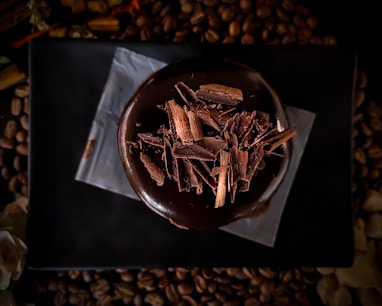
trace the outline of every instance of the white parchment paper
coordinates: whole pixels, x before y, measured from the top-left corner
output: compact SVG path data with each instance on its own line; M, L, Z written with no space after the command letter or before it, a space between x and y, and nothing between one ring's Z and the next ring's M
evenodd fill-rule
M115 54L100 102L89 135L87 144L84 144L84 152L74 179L85 183L139 200L129 183L120 160L117 139L117 134L119 119L126 104L143 81L147 79L150 75L168 64L123 48L117 48ZM290 164L285 178L277 191L271 200L269 208L260 216L253 218L245 218L234 222L221 228L224 231L259 243L270 247L274 245L282 213L296 172L313 124L315 115L308 111L286 106L286 112L291 126L295 127L297 131L296 135L293 139L293 151Z

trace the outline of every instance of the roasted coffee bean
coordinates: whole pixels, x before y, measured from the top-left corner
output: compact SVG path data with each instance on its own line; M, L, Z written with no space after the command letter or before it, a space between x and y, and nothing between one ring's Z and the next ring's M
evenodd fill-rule
M177 280L181 281L185 279L188 275L189 274L189 270L185 268L179 267L175 269L175 275Z
M202 293L206 291L208 286L206 280L200 275L195 275L194 280L195 288L198 293Z
M140 12L136 13L134 21L138 28L142 28L147 25L149 24L149 19L146 12L144 11L138 11Z
M242 269L241 269L243 273L248 277L246 278L250 278L256 276L256 271L252 268L243 267Z
M289 22L290 18L288 15L282 8L278 7L277 9L276 7L276 14L279 19L284 22Z
M291 305L291 300L288 295L275 295L273 298L274 306L287 306Z
M323 40L324 45L337 45L337 41L335 37L331 36L325 36Z
M277 24L276 28L276 32L280 35L284 35L288 33L289 31L288 26L284 23L281 23Z
M177 19L176 17L171 15L168 15L164 17L163 22L163 30L166 34L167 33L171 32L175 30L177 26Z
M259 275L254 275L256 276L252 276L250 279L250 283L253 285L260 285L264 278L263 276Z
M365 96L365 91L361 89L357 89L355 90L354 101L354 105L355 107L359 107L364 103L366 95Z
M293 276L293 272L291 270L287 270L285 271L281 271L280 270L279 277L281 281L286 283L292 280Z
M59 291L55 293L54 300L54 305L57 306L64 306L66 304L67 300L67 296L66 294Z
M21 192L23 195L28 197L29 196L28 191L28 185L22 185L21 190Z
M227 275L231 277L235 276L240 270L239 268L235 267L228 267L226 270Z
M368 157L373 159L382 157L382 148L376 145L372 145L374 146L371 146L366 150L367 154Z
M368 126L364 123L361 123L361 130L364 135L370 137L373 135L373 130Z
M235 16L237 12L233 7L228 7L224 9L221 15L221 17L222 21L227 22L227 23L231 21L232 21Z
M242 44L254 44L255 42L254 38L251 34L247 33L243 35L242 34L241 40L240 40Z
M4 131L4 136L7 138L14 138L16 135L18 127L17 122L13 120L10 120L6 123Z
M246 12L250 11L251 7L252 9L252 4L251 0L240 0L239 5L242 10L242 11Z
M202 268L202 275L206 280L210 280L213 279L214 275L214 271L210 268Z
M82 271L82 277L84 282L86 283L90 283L92 281L92 277L90 273L91 272L84 270L86 271Z
M9 180L12 176L14 171L11 170L11 169L7 167L3 167L1 170L1 175L4 180Z
M17 97L14 97L11 102L11 114L15 116L19 116L21 112L23 106L22 105L21 99Z
M15 92L14 92L17 97L22 98L23 98L29 95L29 85L27 84L23 84L25 85L21 85L15 88Z
M143 27L140 32L140 35L141 41L151 41L152 39L152 33L149 27Z
M321 38L318 36L312 36L310 40L310 44L313 45L322 45L322 43L323 43Z
M306 292L304 291L298 291L300 292L296 292L294 293L294 297L300 304L301 305L310 305L309 298Z
M276 7L280 5L280 1L278 0L266 0L265 3L265 4L270 6L272 7Z
M260 302L257 298L253 297L251 297L247 298L244 302L244 306L260 306Z
M163 17L169 14L171 10L171 6L172 5L168 4L162 8L160 12L160 17Z
M184 295L183 297L182 295L182 301L185 301L186 303L186 305L191 306L197 306L198 304L195 299L188 295Z
M256 28L256 24L254 22L250 21L245 21L242 26L242 32L245 34L250 34L254 32Z
M293 11L295 7L292 1L290 0L283 0L282 4L281 4L284 10L288 12L292 12Z
M274 277L276 273L273 269L264 267L259 267L261 268L258 268L259 273L263 276L267 278L272 278Z
M252 284L248 286L248 292L250 295L254 295L260 292L260 287L258 285L254 285Z
M16 146L16 152L22 155L27 156L28 154L28 144L26 143L21 143Z
M208 7L212 7L216 6L219 2L219 0L203 0L204 5Z
M165 299L159 294L155 292L149 292L144 298L144 302L149 304L152 305L164 305L165 303Z
M233 44L235 42L235 38L230 36L226 36L223 40L222 43L225 44Z
M293 21L295 25L299 28L303 28L302 29L306 27L306 23L304 19L301 15L297 14L293 16Z
M214 294L216 299L221 302L223 303L224 302L227 300L226 296L223 292L219 291L216 291Z
M4 137L1 137L0 140L0 147L6 149L14 149L16 146L15 140Z
M28 134L28 132L24 130L21 130L17 132L15 136L16 141L20 143L26 142Z
M260 293L259 298L260 302L263 304L270 302L270 301L272 297L271 295L267 295L262 293Z
M284 36L282 40L282 44L284 45L288 44L292 44L296 42L296 36L293 34L289 34L285 36Z
M190 283L186 282L182 282L178 284L177 287L178 292L182 295L188 295L192 294L194 290L194 286Z
M20 182L24 185L28 183L28 173L25 171L18 173L18 178Z
M307 22L308 27L312 29L312 30L316 30L319 26L319 21L317 17L311 16L312 17L308 17Z
M208 29L204 36L207 42L211 43L215 43L219 41L220 39L220 35L217 31L213 29Z
M144 288L151 287L154 283L154 278L152 274L146 272L139 275L138 274L138 279L137 286L140 288Z
M261 7L256 10L256 15L260 18L266 18L270 16L271 14L271 10L270 6L265 5Z
M356 79L356 86L359 88L364 89L366 87L367 83L367 76L365 72L363 71L357 70Z
M23 129L25 130L29 130L29 117L26 115L24 115L20 117L20 123Z
M169 284L165 289L165 293L168 300L173 303L177 302L179 299L180 298L177 289L174 284Z
M370 102L367 108L367 114L372 118L380 119L382 115L382 107L380 106L375 102Z
M204 304L212 300L215 297L212 294L208 293L203 293L200 298L200 301L203 305Z
M381 131L382 129L382 120L380 119L375 118L371 118L370 123L370 127L375 131Z
M193 12L194 8L194 3L190 1L188 1L186 2L181 4L181 11L184 13L189 14Z
M216 283L214 282L210 282L209 281L208 286L207 288L208 292L213 293L216 291L217 287Z

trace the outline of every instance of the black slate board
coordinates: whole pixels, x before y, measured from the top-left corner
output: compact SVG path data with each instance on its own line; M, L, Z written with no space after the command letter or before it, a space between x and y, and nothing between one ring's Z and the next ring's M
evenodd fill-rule
M353 254L351 177L352 171L352 101L356 54L333 46L276 46L206 45L117 42L56 39L36 39L30 43L31 110L30 119L30 210L27 231L27 266L32 269L44 269L193 266L348 266L352 264ZM317 116L283 215L275 247L269 248L218 230L205 232L179 230L152 212L142 203L75 181L74 177L84 148L115 50L118 45L169 63L187 57L219 55L238 60L254 67L270 81L284 103L314 112Z

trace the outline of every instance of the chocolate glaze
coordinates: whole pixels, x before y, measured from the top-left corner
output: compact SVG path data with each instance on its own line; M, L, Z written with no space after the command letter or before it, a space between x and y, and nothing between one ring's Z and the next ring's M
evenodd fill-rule
M292 147L290 142L283 145L284 157L270 156L265 158L266 167L255 174L249 191L244 193L237 192L235 204L231 204L227 193L227 201L225 206L217 209L213 208L215 196L209 187L205 186L202 194L198 195L194 192L179 192L176 182L166 179L164 186L160 187L152 180L139 159L139 152L135 149L130 150L126 141L135 141L138 132L153 132L162 124L167 122L167 114L155 106L172 99L183 105L184 103L174 86L177 82L182 81L194 90L202 84L211 83L217 83L242 89L244 100L237 107L238 111L245 110L249 111L256 110L262 111L270 114L270 120L282 129L289 127L283 107L276 93L257 71L252 68L226 59L205 57L185 59L169 65L150 76L140 87L128 102L121 116L118 133L118 140L121 159L127 176L136 193L147 206L160 215L178 224L188 228L204 230L215 229L243 217L250 216L254 210L258 211L262 205L266 203L279 186L286 173L290 159ZM157 162L162 162L160 156L156 156ZM142 123L139 129L135 123Z

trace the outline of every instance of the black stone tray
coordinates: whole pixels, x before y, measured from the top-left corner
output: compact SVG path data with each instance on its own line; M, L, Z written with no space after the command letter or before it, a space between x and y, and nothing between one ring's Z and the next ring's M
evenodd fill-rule
M31 88L30 141L30 210L27 231L27 266L32 269L112 268L121 267L135 268L148 267L193 266L350 266L353 258L352 209L352 102L356 57L355 53L337 47L297 46L263 46L143 43L56 39L38 39L31 42L29 52ZM257 69L272 84L284 103L316 113L316 118L282 218L275 247L269 248L222 231L189 231L177 229L164 219L156 215L142 203L74 180L77 169L109 70L116 46L124 47L169 63L187 57L218 55L239 60Z

